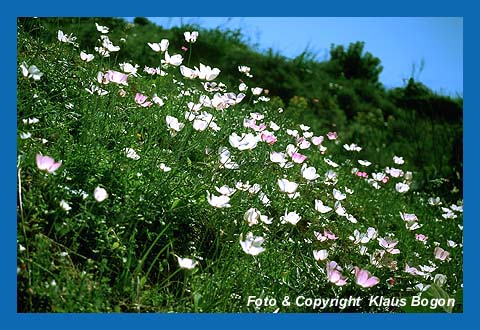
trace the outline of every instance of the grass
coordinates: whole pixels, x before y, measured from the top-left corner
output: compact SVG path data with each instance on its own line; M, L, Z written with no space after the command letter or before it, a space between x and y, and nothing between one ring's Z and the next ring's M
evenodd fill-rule
M198 104L201 94L213 99L215 92L207 92L198 78L188 79L182 76L178 66L167 65L161 69L168 75L149 75L139 68L138 76L128 75L127 86L114 83L100 84L97 80L98 72L121 71L113 53L104 59L98 52L90 63L79 58L83 46L57 40L48 42L40 38L43 32L40 23L37 38L18 29L18 269L18 312L317 312L313 306L280 306L285 295L293 301L298 296L336 298L361 297L365 302L372 296L409 299L418 294L430 298L455 298L455 307L434 309L408 306L371 306L366 303L341 309L334 305L321 310L359 312L462 311L463 256L462 247L462 212L453 206L454 219L443 217L449 205L429 205L429 195L415 189L415 173L408 174L408 158L403 165L393 163L393 152L386 164L359 165L363 152L349 151L342 146L356 141L343 141L341 131L336 139L327 138L328 131L311 133L324 137L322 144L297 151L307 157L303 163L315 167L318 178L310 181L302 177L301 162L283 168L269 159L272 152L282 152L299 141L287 131L295 129L300 137L303 133L300 124L292 121L274 104L248 90L243 100L222 110L203 106L220 129L197 130L185 117L189 102ZM261 128L244 127L244 119L261 116L255 124L275 122L280 129L267 128L277 139L271 144L261 141ZM239 242L250 232L264 238L264 251L255 256L246 253ZM222 195L215 189L225 185L236 190L229 198L230 207L214 207L207 194ZM252 133L256 138L254 148L240 151L230 139L234 133ZM367 289L355 283L354 266L368 271L380 281ZM40 169L36 160L38 153L63 162L53 174ZM332 261L337 262L347 283L340 287L332 282L325 267ZM249 224L244 217L251 207L270 218L272 223ZM298 184L298 198L291 198L280 190L278 180L283 178ZM386 173L386 167L402 169L402 175L396 178L389 174L387 183L373 180L372 173ZM38 81L23 75L20 65L36 65L43 74ZM224 146L231 152L228 162L238 163L238 169L228 169L219 162L219 152ZM364 243L353 242L354 230L364 233L374 227L377 236ZM134 101L139 92L151 101L156 93L164 105L143 106ZM408 230L400 212L417 215L420 229ZM249 296L277 299L273 307L248 304ZM395 247L401 253L391 254L378 241L387 237L398 242ZM341 203L350 217L342 216L332 189L340 190L346 197ZM167 115L186 125L175 134L167 127ZM286 211L299 213L301 220L295 224L281 222ZM177 257L193 259L197 263L193 269L181 268ZM93 195L96 187L105 188L109 196L100 203ZM434 258L437 245L450 253L444 260ZM323 214L315 209L316 199L333 209ZM327 260L315 260L313 250L328 250ZM109 93L102 96L87 91L93 84ZM401 181L411 188L400 194L395 187ZM333 232L338 239L323 239L317 233ZM406 264L418 269L417 275L405 272ZM133 149L139 157L127 157L126 147ZM191 69L199 63L188 63L188 53L182 63ZM238 86L226 86L227 91L239 94ZM334 182L327 180L326 173L336 173ZM428 236L426 242L418 241L416 234ZM420 266L434 267L433 272L421 271ZM183 51L169 48L170 56ZM368 179L356 175L358 171L367 173ZM112 40L113 44L122 47L121 40ZM164 54L158 53L158 65ZM238 75L248 84L248 77ZM189 49L195 53L195 43ZM38 123L28 122L37 117Z

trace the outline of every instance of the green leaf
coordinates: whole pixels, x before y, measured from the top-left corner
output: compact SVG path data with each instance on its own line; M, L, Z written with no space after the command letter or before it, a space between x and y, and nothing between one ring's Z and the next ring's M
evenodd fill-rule
M179 198L175 198L173 202L172 203L170 210L172 210L178 206L180 204L181 200Z

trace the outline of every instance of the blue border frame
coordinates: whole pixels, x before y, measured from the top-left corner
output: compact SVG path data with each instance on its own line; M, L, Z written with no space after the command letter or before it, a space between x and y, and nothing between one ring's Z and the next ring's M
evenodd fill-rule
M180 1L124 1L100 1L84 0L69 8L67 1L38 1L27 0L18 3L16 7L4 10L6 14L0 25L8 46L2 53L5 76L1 81L4 98L0 134L4 142L2 167L4 194L1 199L3 214L3 228L4 236L0 241L0 247L4 257L5 269L0 273L2 326L6 322L11 323L11 328L63 328L110 327L114 329L149 326L157 328L180 327L256 328L265 326L276 328L333 326L342 328L346 326L393 329L409 327L422 328L426 326L438 329L466 326L468 322L474 320L478 290L474 283L476 274L472 259L477 257L476 247L471 244L478 232L478 212L474 207L479 180L473 165L478 148L476 138L479 104L477 95L474 91L477 86L475 78L479 76L478 65L473 65L473 61L478 60L474 53L479 27L475 20L475 8L471 1L423 1L405 0L397 3L375 0L369 2L352 0L338 2L305 0L292 2L290 6L278 5L264 1L241 0L234 8L228 8L223 1L210 1L208 5L198 1L186 0ZM455 16L464 18L464 65L469 69L464 71L464 193L465 210L464 215L464 253L465 283L469 283L464 294L464 313L451 315L439 314L278 314L139 314L16 314L16 221L16 192L16 96L16 16L99 16L205 16L330 16L334 17L347 16L385 16L390 17L397 16Z

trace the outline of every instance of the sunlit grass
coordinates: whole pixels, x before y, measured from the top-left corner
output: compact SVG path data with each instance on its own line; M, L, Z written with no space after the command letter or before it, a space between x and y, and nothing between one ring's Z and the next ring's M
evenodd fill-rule
M18 29L18 310L68 312L84 311L207 312L310 312L318 310L311 306L256 306L248 303L250 296L280 300L287 296L346 298L378 296L406 299L422 293L424 297L456 298L455 312L461 310L463 274L462 229L462 200L453 206L415 189L415 175L402 155L389 154L387 164L372 164L361 156L364 148L342 138L342 133L310 130L309 123L293 122L258 86L249 86L249 71L242 67L238 74L248 87L222 84L222 69L189 62L189 55L180 49L150 46L158 55L158 68L143 68L133 63L116 63L115 52L123 41L107 39L107 28L99 26L97 51L82 52L82 44L71 34L59 33L58 39L48 44ZM376 306L348 306L345 311L401 312L409 310L394 304ZM338 306L329 306L324 311L339 311ZM189 42L189 51L195 52L195 42Z

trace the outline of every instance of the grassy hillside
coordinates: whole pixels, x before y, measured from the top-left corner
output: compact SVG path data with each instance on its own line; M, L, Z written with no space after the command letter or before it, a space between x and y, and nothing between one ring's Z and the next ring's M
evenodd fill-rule
M357 312L462 311L463 274L461 169L462 101L436 95L412 79L405 88L387 91L378 83L379 61L364 52L361 43L332 49L332 60L318 63L307 54L292 61L272 53L258 53L243 40L240 31L210 31L192 27L166 30L139 18L133 26L118 19L18 19L18 166L18 312L291 312L344 311ZM197 41L186 42L184 32L198 30ZM238 71L240 65L249 66L252 77ZM306 298L330 298L328 304ZM416 306L419 295L428 306ZM287 296L291 305L281 305Z

